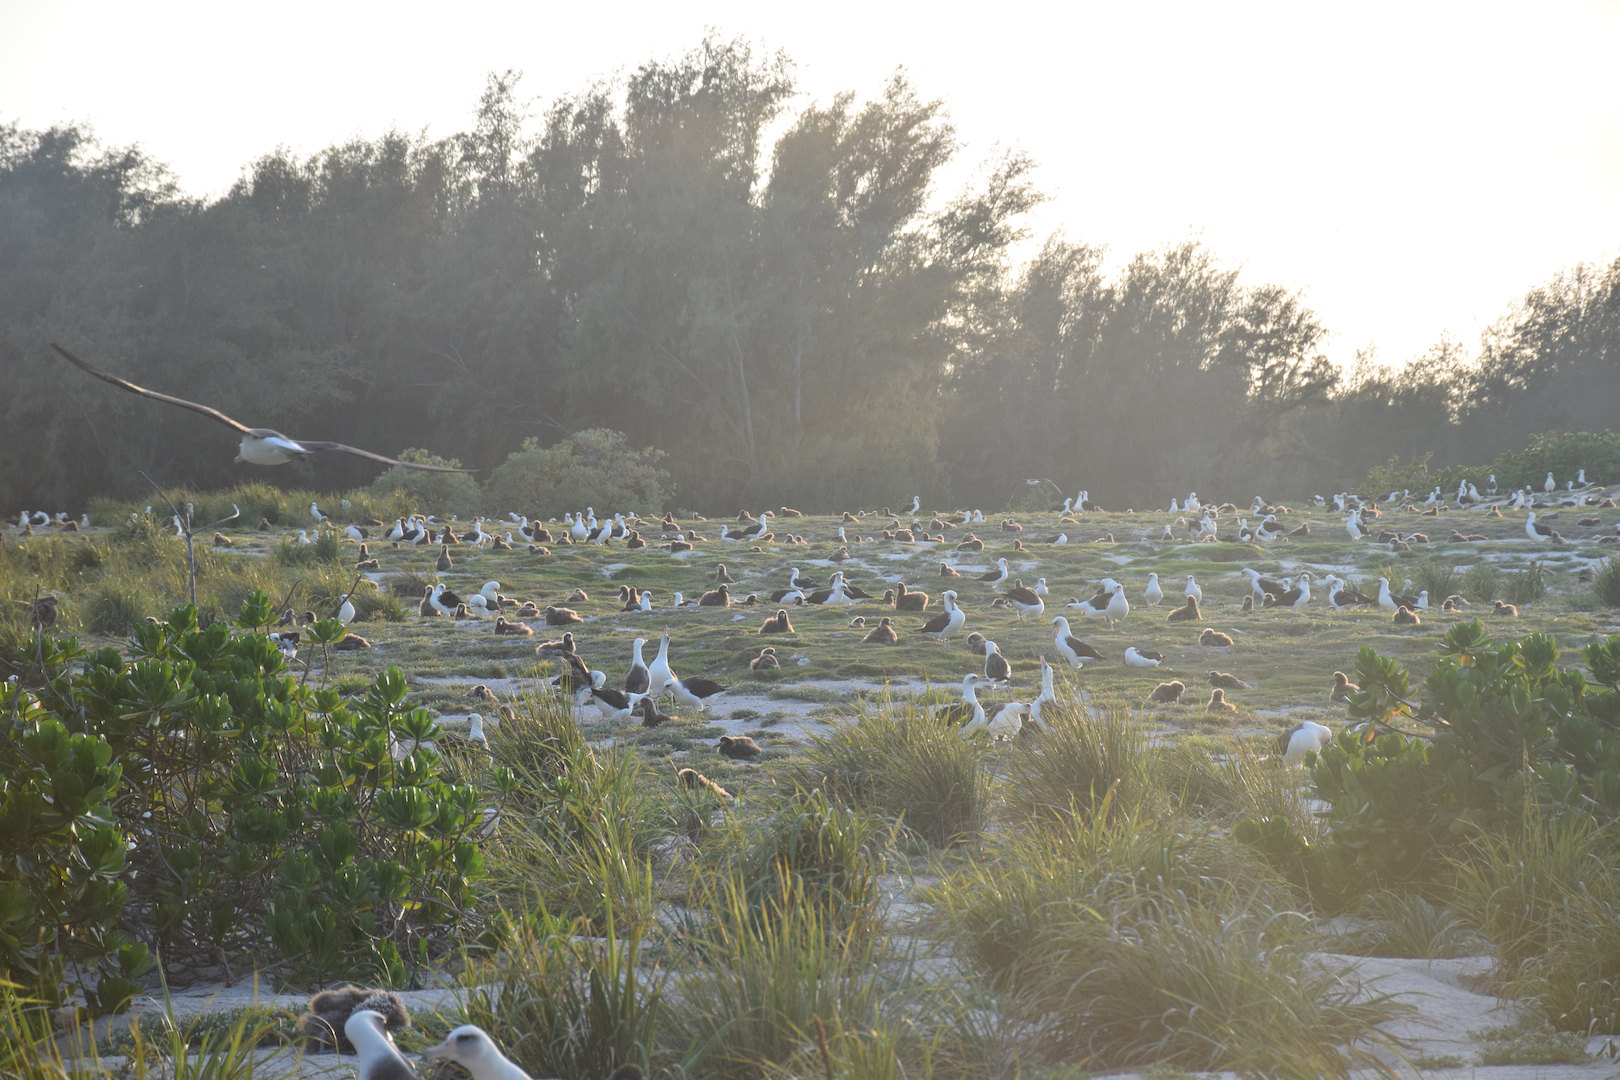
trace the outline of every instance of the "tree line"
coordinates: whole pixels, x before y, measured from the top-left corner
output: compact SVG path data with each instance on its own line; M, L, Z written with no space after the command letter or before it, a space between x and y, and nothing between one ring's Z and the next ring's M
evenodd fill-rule
M1028 158L1014 152L991 158L963 191L937 198L940 171L962 151L945 108L897 73L875 97L796 105L790 61L712 37L688 53L550 102L530 125L515 73L491 75L468 130L438 140L396 131L301 157L279 150L254 161L224 197L192 199L139 147L103 147L84 127L0 128L0 453L0 507L77 508L93 493L139 497L147 482L207 489L240 480L231 433L194 415L119 393L53 358L50 340L138 383L213 405L245 422L393 454L420 447L488 473L531 439L542 447L598 427L666 452L679 506L719 510L786 503L827 510L923 496L926 504L1004 506L1019 478L1049 477L1111 506L1160 505L1184 490L1277 496L1351 488L1375 465L1432 452L1438 464L1487 461L1541 431L1607 428L1620 402L1620 262L1576 267L1529 291L1469 350L1450 337L1403 367L1334 368L1321 351L1329 331L1296 291L1248 282L1197 241L1143 253L1109 274L1100 249L1056 235L1018 263L1026 213L1041 200ZM378 473L364 461L323 461L275 470L277 482L332 489L362 486Z

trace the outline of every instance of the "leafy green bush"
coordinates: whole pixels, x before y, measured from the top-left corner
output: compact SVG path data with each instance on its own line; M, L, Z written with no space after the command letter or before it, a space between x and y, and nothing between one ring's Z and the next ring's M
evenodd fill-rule
M375 515L385 521L404 514L412 507L426 508L437 514L473 515L485 510L487 503L484 492L471 474L431 472L393 467L361 492L372 500L391 504L377 509L396 509L401 505L408 509L395 512ZM459 459L442 459L422 449L407 449L399 455L401 461L459 469Z
M674 496L674 485L668 473L657 466L665 455L656 449L632 450L625 435L608 429L587 429L544 449L532 437L491 474L486 488L491 505L544 519L594 506L602 514L617 512L659 513Z
M0 712L6 714L7 737L0 741L0 977L25 985L46 1000L57 1000L61 980L71 964L93 1013L120 1012L139 987L133 981L151 966L147 946L131 941L117 926L131 891L125 881L126 848L114 807L124 790L122 766L115 761L115 748L98 733L76 733L38 697L16 683L0 683ZM57 665L69 659L59 653Z
M111 933L127 896L139 902L141 937L164 954L227 954L244 949L294 960L293 973L316 980L360 976L395 982L448 947L450 936L475 917L485 800L434 747L442 735L427 711L404 707L405 680L396 668L379 675L364 696L346 701L334 690L295 681L276 645L260 632L233 634L224 622L199 630L195 609L183 606L162 623L137 625L129 661L110 649L87 655L70 641L57 648L49 691L25 700L12 723L33 725L43 734L23 737L29 760L76 771L68 794L58 785L50 802L44 779L19 762L4 775L17 792L15 827L5 839L23 843L83 800L96 820L76 823L80 855L53 860L64 880L48 887L70 907L66 915L12 889L7 913L21 929L15 950L39 949L58 925L58 952L118 964L116 977L129 979L138 962ZM269 598L261 591L244 604L238 626L254 632L273 621ZM307 630L305 648L326 648L346 632L337 620L321 620ZM120 766L108 776L83 772L103 752ZM513 786L506 770L492 770L489 787L508 794ZM85 880L83 899L64 883L76 874ZM8 965L38 963L20 950ZM42 930L32 929L30 910L39 910ZM19 870L14 879L47 880Z
M1620 745L1608 735L1620 717L1620 637L1587 646L1582 653L1597 685L1590 687L1581 671L1557 669L1558 650L1552 638L1543 634L1492 647L1478 619L1449 630L1416 704L1404 668L1364 646L1355 665L1360 690L1352 695L1349 715L1366 723L1361 730L1346 729L1320 756L1311 774L1319 796L1328 802L1329 839L1322 869L1335 887L1349 890L1430 877L1473 829L1495 834L1517 825L1527 798L1536 797L1563 812L1589 814L1604 822L1620 815ZM1400 718L1428 721L1436 731L1428 740L1380 729Z
M1532 436L1524 451L1504 453L1488 466L1456 466L1443 469L1431 469L1432 454L1426 454L1403 466L1397 455L1387 465L1374 467L1355 492L1365 498L1380 498L1395 490L1426 492L1437 485L1447 498L1455 493L1462 481L1472 482L1483 492L1487 477L1494 474L1501 491L1529 485L1539 491L1547 473L1552 472L1560 484L1575 478L1579 469L1584 469L1589 482L1604 484L1620 483L1620 433L1605 431L1601 433L1545 433Z

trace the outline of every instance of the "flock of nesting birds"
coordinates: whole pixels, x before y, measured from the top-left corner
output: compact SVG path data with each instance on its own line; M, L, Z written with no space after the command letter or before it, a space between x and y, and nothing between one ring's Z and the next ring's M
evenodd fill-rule
M906 511L843 513L832 534L816 538L835 543L826 565L837 566L867 544L931 545L951 552L939 565L938 611L919 625L901 627L899 613L930 614L937 598L900 580L878 597L860 588L840 567L820 582L791 567L784 585L767 593L732 594L735 580L721 563L710 586L691 598L678 591L656 602L652 590L621 586L616 603L626 614L756 606L771 611L758 628L761 635L792 634L794 611L880 602L897 614L850 619L864 645L894 645L906 631L949 645L968 628L959 589L989 590L991 607L1007 609L1022 622L1050 617L1053 659L1073 669L1114 658L1076 634L1073 622L1095 619L1118 631L1134 609L1124 583L1104 576L1092 596L1056 601L1042 576L1029 585L1011 576L1008 557L997 557L993 569L965 576L951 565L951 555L974 556L986 550L976 526L1018 553L1035 553L1040 545L1114 541L1112 534L1081 540L1086 514L1100 509L1084 490L1050 509L1056 525L1037 538L1011 515L988 524L982 511L961 510L923 522L919 496ZM592 508L545 522L514 513L507 520L439 521L429 515L338 526L313 502L308 510L315 529L333 529L358 546L357 571L380 571L372 549L438 547L436 571L451 574L459 551L468 547L551 555L553 548L587 545L684 552L696 549L764 551L763 545L808 544L806 537L790 530L801 512L784 507L712 526L702 516L683 521L618 514L598 520ZM1614 507L1614 500L1585 481L1584 470L1560 490L1549 474L1541 495L1524 489L1498 494L1492 477L1485 493L1466 483L1449 502L1436 489L1423 497L1397 491L1378 501L1345 494L1311 500L1340 514L1350 536L1397 551L1430 541L1427 533L1374 525L1385 515L1438 516L1447 510L1475 507L1489 517L1523 509L1527 539L1557 544L1564 538L1534 515ZM648 728L672 719L659 708L664 699L702 710L732 689L713 678L677 675L670 663L671 636L665 631L650 662L644 656L648 638L634 638L628 669L617 686L587 662L571 631L536 645L536 655L564 666L551 683L580 709L594 707L605 720L620 722L636 717ZM961 701L935 711L967 736L983 729L998 740L1040 730L1043 712L1055 706L1052 665L1041 655L1041 690L1034 698L986 707L979 694L1011 687L1011 664L995 641L968 631L967 648L982 659L961 681ZM1319 598L1335 611L1377 606L1398 625L1418 625L1431 605L1450 612L1468 606L1465 598L1396 591L1387 578L1378 578L1376 595L1363 594L1331 572L1320 579L1307 570L1280 582L1244 567L1249 589L1241 610L1276 608L1302 612ZM487 619L496 635L533 637L536 625L559 629L586 621L571 605L590 599L581 589L555 605L507 597L496 579L460 594L441 581L424 588L417 616L465 624ZM1268 545L1284 537L1309 537L1309 523L1287 528L1277 522L1294 511L1256 497L1247 513L1233 504L1207 505L1193 492L1168 507L1177 519L1136 539L1186 541L1243 540ZM1138 610L1164 610L1164 622L1203 623L1203 589L1192 574L1169 588L1152 572L1138 595ZM1331 735L1324 726L1306 722L1281 736L1277 750L1292 765ZM1206 713L1231 715L1237 711L1225 694L1250 687L1234 675L1210 670ZM16 532L76 531L89 523L35 511L19 515ZM1166 660L1162 651L1132 643L1119 652L1119 661L1131 668L1156 669ZM298 619L289 609L273 636L291 658L299 645ZM726 757L748 761L761 752L754 739L727 736L719 748ZM1148 700L1178 704L1188 687L1178 680L1155 686ZM1205 647L1231 647L1231 636L1206 626L1197 639ZM754 669L780 667L777 649L767 644L749 664ZM1330 699L1341 702L1357 688L1336 671ZM331 614L347 623L355 617L350 591ZM1456 543L1485 539L1454 528L1446 540ZM350 633L338 648L368 648L366 639ZM1490 614L1516 616L1513 606L1496 600ZM473 738L482 738L482 717L472 715ZM1596 542L1620 541L1620 524ZM1599 517L1580 518L1581 527L1603 526ZM701 775L683 776L685 783L710 785ZM170 523L183 535L186 522L177 516ZM217 546L233 544L223 533L214 535ZM313 543L306 527L295 542Z

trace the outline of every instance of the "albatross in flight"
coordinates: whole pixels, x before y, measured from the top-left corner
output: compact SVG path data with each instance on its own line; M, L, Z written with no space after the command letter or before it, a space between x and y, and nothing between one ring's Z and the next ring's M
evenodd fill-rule
M67 360L90 375L127 391L184 408L209 417L242 433L237 462L247 462L258 465L277 465L321 451L337 451L413 470L452 472L470 472L474 470L434 466L401 461L336 442L295 440L272 429L248 427L213 408L143 388L125 380L93 368L59 345L52 343L52 347Z

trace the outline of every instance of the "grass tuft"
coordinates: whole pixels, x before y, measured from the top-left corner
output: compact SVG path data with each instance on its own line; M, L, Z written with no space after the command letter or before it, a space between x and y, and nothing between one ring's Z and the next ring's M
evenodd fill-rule
M1603 605L1611 607L1620 607L1620 561L1609 557L1596 564L1591 588L1593 594Z
M830 736L816 738L806 752L809 775L817 778L831 797L850 806L902 820L905 827L935 847L948 848L974 835L980 829L990 795L990 779L983 768L984 743L961 738L949 725L926 716L920 708L908 705L902 712L868 711L861 713L857 722L838 727Z
M1432 904L1422 896L1401 894L1386 890L1374 893L1365 900L1364 912L1370 922L1364 928L1339 936L1332 945L1333 951L1362 956L1432 959L1465 956L1478 952L1481 943L1463 919L1452 909Z
M1043 728L1038 735L1019 740L1007 764L1008 780L1006 795L1008 806L1024 820L1035 822L1065 822L1072 814L1088 818L1104 805L1114 812L1129 812L1154 803L1162 791L1153 775L1146 725L1133 715L1127 703L1106 700L1090 707L1084 705L1048 706L1043 712ZM1073 693L1057 692L1060 700L1073 702Z
M494 1034L505 1055L533 1076L605 1076L620 1064L635 1063L648 1068L647 1048L653 1047L662 1009L663 978L656 969L644 970L639 929L619 937L611 913L601 929L549 914L542 903L534 912L504 919L501 948L489 959L472 961L467 971L467 1020Z

